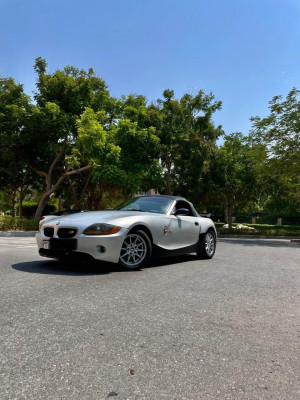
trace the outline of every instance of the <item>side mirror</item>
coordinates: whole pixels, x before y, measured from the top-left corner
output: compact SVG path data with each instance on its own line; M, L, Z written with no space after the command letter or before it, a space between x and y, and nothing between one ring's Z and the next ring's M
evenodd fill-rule
M176 217L178 215L183 215L181 216L187 215L191 212L186 208L181 208L175 211L175 213Z

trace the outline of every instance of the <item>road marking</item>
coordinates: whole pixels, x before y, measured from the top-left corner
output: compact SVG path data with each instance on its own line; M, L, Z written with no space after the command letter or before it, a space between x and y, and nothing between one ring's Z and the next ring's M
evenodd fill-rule
M7 242L6 243L4 242L0 242L0 245L12 245L10 246L19 245L32 245L36 243L34 242L17 242L13 243L9 242L11 243Z
M22 247L33 247L37 246L36 244L32 244L28 245L20 244L13 245L9 244L0 244L0 248L7 248Z
M34 245L22 246L16 245L14 246L15 245L8 246L10 245L6 246L8 245L3 245L1 246L0 244L0 249L18 248L36 248L37 246L38 245Z

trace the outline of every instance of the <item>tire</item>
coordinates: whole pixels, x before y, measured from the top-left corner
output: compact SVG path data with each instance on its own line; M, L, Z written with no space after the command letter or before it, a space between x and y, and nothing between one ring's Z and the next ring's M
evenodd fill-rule
M199 239L199 250L197 250L197 254L200 259L210 259L214 256L216 247L216 237L213 231L209 230L204 235L202 239L203 240Z
M145 265L151 257L152 253L152 244L147 234L142 230L138 230L136 231L131 231L126 237L122 245L120 254L119 263L127 269L135 270L140 268Z

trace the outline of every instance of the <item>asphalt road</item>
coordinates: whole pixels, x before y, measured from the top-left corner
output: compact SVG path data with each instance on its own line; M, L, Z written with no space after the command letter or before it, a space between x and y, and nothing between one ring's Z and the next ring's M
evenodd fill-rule
M214 260L200 261L192 255L162 260L143 270L127 272L114 265L103 264L83 266L76 264L68 266L38 256L33 238L0 238L0 399L64 399L81 400L106 399L155 400L258 399L291 400L300 398L300 247L284 240L240 239L220 239Z

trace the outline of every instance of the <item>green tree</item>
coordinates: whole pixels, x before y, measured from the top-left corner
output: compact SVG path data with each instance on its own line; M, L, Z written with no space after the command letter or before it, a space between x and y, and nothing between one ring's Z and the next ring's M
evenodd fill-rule
M67 164L72 168L83 164L90 165L90 170L89 175L84 184L81 188L81 192L78 199L75 195L75 207L82 207L84 201L89 209L99 209L105 192L110 188L114 189L119 186L124 178L120 165L120 156L121 148L115 144L113 134L111 129L104 130L104 127L108 118L103 111L94 112L91 108L87 108L77 121L78 132L77 147L73 149L73 153L67 158Z
M264 148L258 145L254 147L249 142L247 137L243 137L242 133L234 133L224 137L224 143L216 152L214 161L211 167L211 171L213 178L213 195L217 201L224 204L225 214L225 219L231 229L232 225L232 214L238 206L242 207L257 199L261 190L259 183L259 177L258 166L261 165L264 155Z
M216 140L223 132L220 126L216 128L212 121L212 116L214 112L221 109L221 101L215 101L213 94L206 94L201 90L194 96L185 93L179 100L174 97L174 90L164 90L163 99L159 99L156 106L151 105L150 110L154 116L156 114L152 111L159 110L161 118L155 118L157 133L160 140L160 153L159 157L165 173L166 194L172 194L174 190L190 197L195 194L195 190L198 186L207 161L208 161L215 147Z
M33 107L31 105L29 96L24 94L22 85L17 83L11 78L0 78L0 170L0 188L9 189L11 194L12 212L14 217L16 214L17 193L19 193L20 209L21 217L22 215L22 201L27 188L34 185L33 172L26 161L23 156L24 152L23 145L23 131Z
M137 122L133 122L127 119L121 119L113 132L115 142L121 149L121 167L124 172L125 179L122 184L125 193L132 194L140 190L148 190L157 183L161 175L161 171L158 160L159 150L159 138L158 138L154 127L146 128L140 128Z
M102 202L107 192L118 193L118 189L121 189L124 196L132 195L140 190L148 190L154 178L156 177L155 172L159 175L160 171L157 158L159 153L159 140L155 133L155 128L139 128L138 123L125 119L119 119L115 125L110 125L104 129L107 119L103 112L99 112L95 113L92 109L87 108L78 121L78 130L77 147L73 149L73 154L67 157L67 163L72 169L82 164L86 164L91 166L90 175L83 188L79 200L75 203L81 206L84 198L89 208L94 208L98 209L102 206ZM75 188L71 189L74 193Z
M268 179L265 185L268 185L270 196L269 203L269 207L273 208L273 212L284 213L300 213L299 203L300 205L300 105L299 90L293 88L284 100L282 96L275 96L269 103L270 115L264 118L256 117L251 118L252 124L251 136L253 143L261 143L266 146L268 157L268 163L265 171L265 175Z
M43 208L50 198L65 180L78 173L91 169L92 165L87 162L83 164L74 163L74 155L76 151L78 136L78 130L77 121L84 112L87 107L96 112L104 111L109 101L109 93L105 83L101 78L96 77L92 69L87 72L76 68L72 66L68 66L51 74L46 72L46 61L38 57L35 64L35 70L38 74L37 89L35 96L37 107L36 115L32 120L34 125L30 132L31 138L36 131L39 148L38 152L43 152L43 157L38 158L31 154L31 158L35 159L35 171L45 178L46 187L35 216L40 217ZM82 161L88 160L89 157L81 157Z

